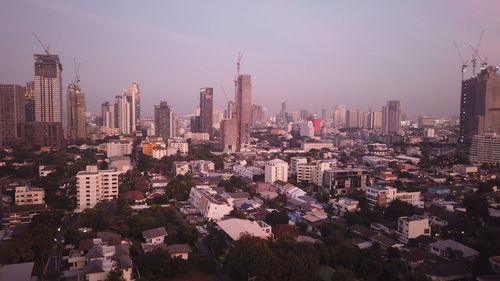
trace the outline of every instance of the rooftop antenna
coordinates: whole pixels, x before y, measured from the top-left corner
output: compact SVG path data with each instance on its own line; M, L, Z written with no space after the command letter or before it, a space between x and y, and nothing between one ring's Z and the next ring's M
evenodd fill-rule
M467 63L469 62L465 61L462 55L460 50L455 41L453 43L456 49L460 59L462 63L461 72L461 78L462 82L464 79L464 73L466 69L466 67L468 67Z
M79 76L80 63L77 63L76 59L74 59L75 75L75 79L73 83L76 84L76 83L80 82L80 74Z
M484 30L482 30L480 34L480 36L475 48L471 46L474 52L472 55L472 59L471 60L473 67L473 77L475 77L476 73L476 68L477 58L479 57L475 56L478 55L476 53L479 53L479 50L482 38L484 34Z
M49 45L45 46L36 34L37 33L32 32L32 34L39 43L43 49L46 54L48 55L50 54L49 51L50 46Z

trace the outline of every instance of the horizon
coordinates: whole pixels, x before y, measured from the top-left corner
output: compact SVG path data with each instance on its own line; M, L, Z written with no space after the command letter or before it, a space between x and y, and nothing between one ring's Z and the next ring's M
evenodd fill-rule
M22 85L33 80L33 54L44 52L30 32L35 32L52 53L59 55L63 66L63 91L74 78L73 58L80 62L80 85L86 96L88 112L100 112L100 105L137 82L141 90L141 109L144 116L151 116L154 105L166 100L180 116L192 113L198 104L199 89L205 87L214 88L214 108L224 111L226 103L221 84L232 101L234 95L233 84L237 54L242 51L241 73L252 75L252 103L268 108L272 114L278 113L283 99L289 111L307 110L319 114L324 107L330 116L336 105L342 104L351 109L379 111L387 100L401 100L404 113L412 117L427 115L438 118L456 115L459 111L461 61L452 42L457 41L465 60L473 53L467 45L476 45L481 30L485 31L479 52L494 66L500 61L500 30L491 28L500 24L500 19L494 13L500 9L500 2L484 1L481 6L465 1L442 2L424 1L418 3L402 3L391 1L381 3L314 3L274 1L263 6L261 2L235 3L228 1L207 4L194 1L171 4L143 5L131 2L85 3L68 3L61 1L27 1L6 2L0 20L1 50L4 55L4 67L0 71L1 83ZM384 9L387 4L392 4L392 9ZM30 17L18 17L24 12ZM470 76L470 66L465 75Z

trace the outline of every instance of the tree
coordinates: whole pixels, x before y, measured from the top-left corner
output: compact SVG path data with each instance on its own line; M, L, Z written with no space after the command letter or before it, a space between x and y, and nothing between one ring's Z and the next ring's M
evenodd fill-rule
M356 277L355 273L348 269L344 267L340 266L336 266L334 269L334 272L331 279L333 281L341 281L339 280L346 281L356 281L358 280Z
M489 216L488 209L488 203L485 197L482 196L478 194L467 194L464 199L463 202L466 208L468 214L472 215L472 216L485 218Z
M387 209L385 214L386 218L391 219L398 219L399 217L408 216L412 216L415 212L413 206L410 204L399 200L395 200L390 203L390 204Z
M125 281L125 279L123 277L123 272L117 268L113 269L115 270L110 271L105 281Z
M193 245L195 244L198 239L198 232L195 226L191 225L184 225L179 228L179 229L177 233L178 239L183 243L187 243Z
M241 219L246 219L246 216L244 212L240 210L233 209L230 213L229 216Z
M274 226L280 224L288 224L289 218L286 212L287 211L283 211L277 212L278 211L274 211L269 214L268 214L264 220L266 223L272 226Z

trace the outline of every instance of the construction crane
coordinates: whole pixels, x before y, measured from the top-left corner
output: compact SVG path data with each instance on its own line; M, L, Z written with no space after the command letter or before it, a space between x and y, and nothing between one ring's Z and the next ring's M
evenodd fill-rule
M73 83L74 84L78 83L79 82L80 82L79 70L80 68L80 63L78 63L77 64L76 59L74 59L75 75L75 79Z
M228 103L230 100L231 99L229 99L225 90L225 89L222 84L220 86L225 97Z
M480 34L480 36L475 48L471 46L474 52L472 55L472 59L471 60L473 68L473 74L474 78L476 74L476 65L478 56L474 55L475 53L479 53L479 50L482 38L484 34L484 30L482 30Z
M454 45L456 49L460 59L462 63L461 72L461 79L463 82L464 78L464 72L465 72L467 67L468 67L467 61L465 61L459 48L456 43L457 42L453 42Z
M32 34L39 43L44 50L47 55L51 54L49 52L49 50L50 46L49 45L45 46L39 38L33 31Z
M241 61L243 57L243 56L240 51L237 58L237 68L234 81L235 86L235 90L237 86L237 81L238 77L240 74L240 67Z
M471 45L468 46L473 50L473 51L477 59L478 57L481 63L481 70L485 69L487 66L487 57L486 57L483 59L479 54L478 50L476 49Z

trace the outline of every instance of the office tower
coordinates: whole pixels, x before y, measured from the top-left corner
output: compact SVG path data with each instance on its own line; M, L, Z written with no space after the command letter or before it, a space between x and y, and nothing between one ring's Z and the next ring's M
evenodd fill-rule
M360 117L359 126L360 128L367 129L369 128L369 119L370 113L368 112L360 112L359 119Z
M129 134L132 132L131 129L132 118L130 102L131 100L125 95L116 95L115 98L115 124L118 129L119 134Z
M378 111L376 112L370 112L368 118L368 129L370 129L374 130L381 129L382 125L382 112Z
M67 125L69 135L71 139L82 139L86 138L86 106L85 97L84 93L82 93L79 85L75 83L70 83L67 90L67 105L68 109L67 114L68 121Z
M322 109L321 118L323 121L326 121L327 117L327 113L326 109Z
M308 110L304 109L303 109L301 110L300 111L300 118L301 120L306 121L309 116L309 114Z
M345 127L350 128L360 128L360 112L359 110L351 109L349 110L347 110L345 116Z
M283 114L287 111L286 106L286 102L284 101L282 101L281 106L281 113Z
M130 115L129 124L130 128L130 132L134 132L140 130L140 118L141 114L140 105L140 92L138 84L134 82L129 88L126 92L125 94L127 97L130 109L129 108Z
M26 83L25 105L25 121L28 122L35 122L35 111L34 90L34 81L33 81Z
M251 118L252 122L252 127L259 125L264 119L262 106L253 104L255 105L252 105Z
M238 124L236 119L234 118L230 118L232 119L226 119L222 120L221 125L221 149L225 152L236 152L237 150L238 144L237 146L238 138Z
M25 96L26 88L18 85L0 84L0 147L8 147L16 144L16 140L18 136L18 126L25 121Z
M62 67L58 55L44 54L34 54L35 64L35 76L34 80L35 98L35 122L54 122L61 123L62 127Z
M342 127L346 125L346 109L345 105L337 105L334 112L334 126L337 127Z
M400 101L393 100L391 101L387 101L386 106L383 107L382 114L382 134L394 134L399 135L401 132L401 117L402 111Z
M237 144L237 151L245 150L250 142L250 134L251 112L251 92L252 88L251 83L251 75L238 75L237 79L236 88L236 109L237 131L237 135L238 139Z
M228 101L227 106L227 108L224 112L224 118L227 119L233 118L234 111L235 109L235 105L233 101Z
M199 108L200 106L199 127L199 131L203 133L208 133L212 138L213 132L213 88L200 88L200 103Z
M472 141L470 149L470 160L472 163L493 165L498 167L500 164L500 135L492 133L485 133L487 134L475 135L472 137Z
M87 165L85 171L78 172L76 185L77 189L77 212L80 212L86 209L95 207L98 202L109 201L118 198L119 182L119 178L120 172L113 170L98 170L97 166L91 165Z
M312 122L314 128L314 132L317 133L319 133L321 130L321 121L315 113L314 115L310 116L307 120Z
M162 137L163 142L167 142L168 139L176 135L175 130L176 130L175 121L175 117L172 109L166 101L161 101L159 105L155 105L154 112L154 120L156 136Z
M489 66L483 69L476 77L472 77L462 82L462 88L460 118L460 143L464 144L468 146L471 142L474 135L480 135L486 133L493 133L500 134L500 74L497 67Z
M279 180L280 181L287 182L288 180L288 163L282 160L278 159L272 159L274 160L267 161L265 164L265 182L272 183Z
M115 124L116 119L115 114L115 105L110 103L106 101L106 102L102 104L102 127L106 129L111 129L116 128L116 122Z

